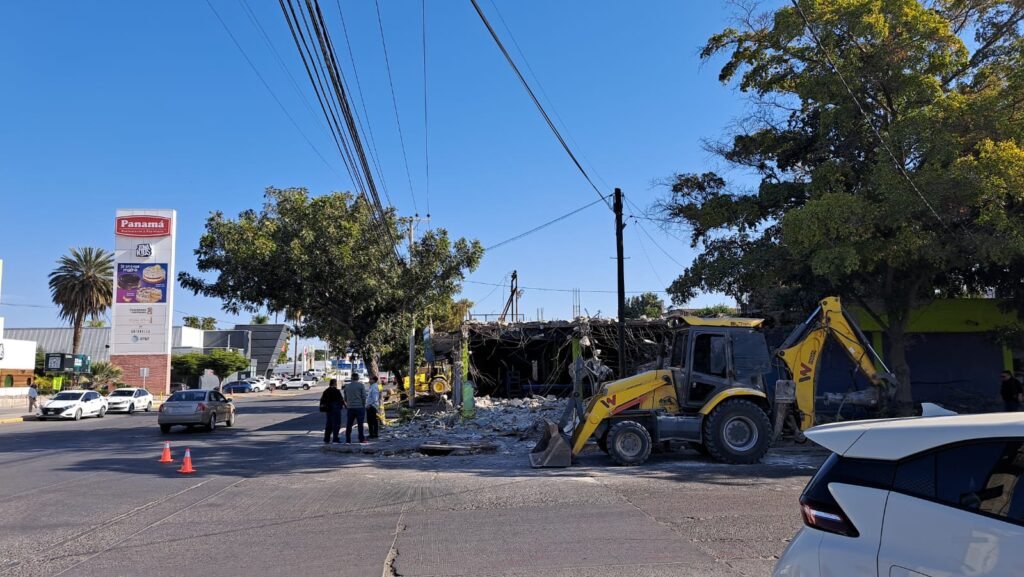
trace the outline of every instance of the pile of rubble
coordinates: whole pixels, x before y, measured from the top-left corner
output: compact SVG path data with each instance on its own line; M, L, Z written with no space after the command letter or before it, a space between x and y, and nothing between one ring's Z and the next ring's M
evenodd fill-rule
M331 445L325 450L386 456L403 455L417 456L450 454L459 455L478 453L527 454L532 449L538 434L531 428L540 417L556 421L560 418L566 401L550 395L508 399L499 399L486 396L475 399L475 416L466 419L448 402L441 411L418 410L406 421L392 420L380 429L380 439L368 445Z

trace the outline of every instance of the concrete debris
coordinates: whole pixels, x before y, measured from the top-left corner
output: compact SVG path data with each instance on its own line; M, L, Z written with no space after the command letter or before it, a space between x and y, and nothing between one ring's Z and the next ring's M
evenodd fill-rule
M485 453L496 453L509 455L528 454L533 447L536 434L531 428L540 417L557 421L563 412L565 400L549 395L510 399L502 399L485 396L475 399L476 413L473 419L463 419L458 412L451 409L434 412L418 411L404 423L393 419L388 426L381 426L380 437L365 445L324 445L324 451L390 457L404 456L416 458L434 455L458 456Z

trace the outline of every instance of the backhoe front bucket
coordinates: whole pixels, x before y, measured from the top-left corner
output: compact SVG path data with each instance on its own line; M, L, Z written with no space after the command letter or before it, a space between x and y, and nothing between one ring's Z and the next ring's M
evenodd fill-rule
M542 433L542 436L529 455L531 466L535 468L554 467L571 467L572 452L569 439L563 434L557 424L547 419L540 419L533 424L535 429Z

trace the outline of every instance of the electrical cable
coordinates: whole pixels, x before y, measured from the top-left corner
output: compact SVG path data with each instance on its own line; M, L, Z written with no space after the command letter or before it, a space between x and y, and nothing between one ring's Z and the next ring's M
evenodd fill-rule
M380 160L380 155L376 145L372 125L369 120L369 114L361 87L361 83L354 57L354 51L351 44L340 0L336 0L339 16L352 70L356 83L357 92L366 126L366 131L369 137L371 157L373 159L378 178L385 193L386 198L390 199L389 191ZM362 121L359 126L362 128Z
M507 33L512 44L533 80L541 96L547 101L548 107L556 120L560 123L568 141L576 148L582 158L589 166L590 171L599 182L607 189L612 188L602 177L568 129L568 125L560 115L552 100L545 91L544 87L519 44L512 30L505 20L495 0L490 0L490 3Z
M607 199L603 196L597 200L587 204L572 211L517 235L485 248L485 251L489 251L520 239L531 234L576 214Z
M379 31L385 60L388 80L392 101L400 142L410 193L415 211L418 212L418 209L407 156L405 142L399 114L387 47L383 26L379 0L375 0L376 11Z
M648 252L645 247L641 236L637 235L637 239L640 247L650 267L652 272L659 283L663 285L665 284L658 273ZM634 222L639 225L639 222L634 218Z
M570 147L525 78L484 13L477 0L470 0L478 15L507 61L513 70L552 132L579 171L609 209L613 210L611 203L595 184Z
M301 128L267 82L225 22L209 0L205 1L225 31L263 85L273 98L287 118L300 134L316 155L327 167L330 171L340 178L340 176L335 169L326 159Z
M646 229L643 224L634 218L635 222L643 233L648 237L655 246L673 262L683 268L687 268L677 260L666 250L662 247ZM638 207L627 197L623 194L623 199L635 210L640 211Z

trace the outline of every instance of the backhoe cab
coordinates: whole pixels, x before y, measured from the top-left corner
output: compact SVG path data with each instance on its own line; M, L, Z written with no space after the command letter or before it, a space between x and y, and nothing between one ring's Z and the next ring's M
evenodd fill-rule
M764 375L769 372L770 358L763 334L756 330L761 323L760 319L678 317L670 320L677 325L667 352L656 369L604 384L583 408L581 401L571 400L560 424L541 423L543 437L530 455L533 467L570 466L572 456L578 455L591 438L620 465L636 465L646 461L654 447L684 441L720 461L731 463L752 463L762 459L772 440L772 425L768 414L770 407L765 390Z

